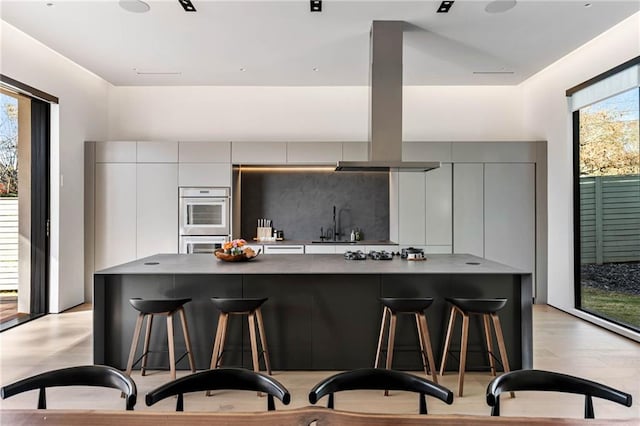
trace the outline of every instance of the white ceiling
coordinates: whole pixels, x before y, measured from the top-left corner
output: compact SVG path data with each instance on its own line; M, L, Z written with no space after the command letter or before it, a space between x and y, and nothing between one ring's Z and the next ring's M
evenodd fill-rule
M486 0L457 0L448 14L436 14L440 1L323 1L323 13L310 13L308 0L274 1L228 1L192 0L198 12L185 13L177 0L147 0L151 7L148 13L130 13L119 7L117 0L72 1L68 0L1 0L0 14L2 19L115 85L258 85L273 86L368 85L369 30L373 20L401 20L406 22L404 41L404 85L468 85L517 84L544 68L639 10L640 1L583 0L553 1L519 0L513 9L499 14L485 13ZM139 75L138 72L177 73L173 75ZM473 74L511 70L514 74Z

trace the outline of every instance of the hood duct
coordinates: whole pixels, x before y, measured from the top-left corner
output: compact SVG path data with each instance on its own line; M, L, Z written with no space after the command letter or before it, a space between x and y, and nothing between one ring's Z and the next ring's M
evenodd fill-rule
M370 34L370 62L369 125L369 161L339 161L335 171L384 171L395 170L424 172L441 166L439 162L402 162L402 117L403 65L402 61L403 51L403 21L373 21Z

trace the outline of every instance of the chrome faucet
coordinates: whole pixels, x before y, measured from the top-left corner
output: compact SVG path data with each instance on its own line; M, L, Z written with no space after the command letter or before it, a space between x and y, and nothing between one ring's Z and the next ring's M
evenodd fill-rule
M333 240L336 241L337 241L340 235L340 233L337 227L336 218L336 207L334 204L333 209Z

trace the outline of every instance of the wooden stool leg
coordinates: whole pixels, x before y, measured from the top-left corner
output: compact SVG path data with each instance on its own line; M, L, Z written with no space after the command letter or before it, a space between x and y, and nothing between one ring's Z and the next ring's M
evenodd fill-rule
M485 336L487 347L489 362L492 376L496 376L495 362L493 356L493 347L490 327L489 316L488 314L483 314L483 319Z
M456 317L456 310L452 305L451 309L449 322L446 335L440 370L440 375L442 376L445 368L448 355L452 332L455 323Z
M181 322L184 336L188 359L191 372L196 373L194 357L192 353L192 349L186 318L185 312L183 307L178 309L180 317Z
M221 312L219 314L216 332L214 340L214 344L211 358L210 369L214 369L218 368L218 361L221 350L221 342L223 333L226 326L225 318L225 314ZM206 396L212 396L212 391L208 390L206 392Z
M510 370L506 348L503 335L499 318L496 313L492 313L491 315L493 322L496 335L496 338L501 357L501 358L503 364L504 372L509 372ZM516 396L514 392L510 392L512 398Z
M150 314L147 319L147 323L144 341L143 349L143 353L141 365L141 376L145 376L146 371L147 359L147 354L149 350L149 346L151 333L152 329L152 324L154 316L153 314Z
M255 373L260 371L258 351L257 344L256 334L256 330L255 311L249 313L248 318L249 329L251 350L252 354L253 366ZM258 396L261 396L261 392L257 392Z
M394 312L390 312L390 325L388 339L388 344L386 365L386 369L391 369L392 363L394 342L395 338L395 332L396 326L397 316ZM384 395L387 396L389 395L389 391L386 389Z
M219 354L217 355L218 363L216 368L222 364L223 357L224 353L224 348L226 340L226 336L228 324L229 319L230 315L229 313L224 313L223 316L222 321L223 319L223 324L222 333L220 339Z
M459 374L458 383L458 396L461 397L463 396L463 389L464 377L466 365L466 356L468 340L469 316L465 313L461 312L463 318L462 327L461 349L460 356Z
M258 330L260 337L262 349L264 355L265 365L267 372L270 376L272 374L271 370L270 361L265 332L263 318L261 312L261 308L256 309L256 315Z
M173 313L167 313L167 332L168 344L169 358L171 379L175 380L176 378L175 359L174 344L173 315Z
M417 313L414 314L417 328L420 351L423 364L423 368L427 377L429 374L429 368L432 368L428 362L426 355L424 344L424 340L422 331L422 327L419 314Z
M137 318L133 337L128 361L127 366L126 375L130 377L131 373L139 339L142 327L142 323L144 318L144 313L139 313Z
M419 315L420 319L420 323L422 327L422 331L421 336L424 341L424 345L426 349L427 356L429 368L434 383L438 383L437 376L432 348L431 344L430 335L426 318L425 314L422 313Z
M383 309L383 313L378 343L377 348L374 365L374 368L378 368L381 353L384 334L385 325L386 325L387 314L388 308L385 306Z

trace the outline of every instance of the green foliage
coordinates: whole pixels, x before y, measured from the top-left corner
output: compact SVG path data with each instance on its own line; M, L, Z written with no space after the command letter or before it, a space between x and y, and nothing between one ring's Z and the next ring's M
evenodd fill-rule
M590 287L583 286L581 290L582 294L582 308L586 310L591 311L607 318L613 319L619 322L627 324L640 331L640 296L617 292L608 291Z
M3 95L3 102L0 113L0 196L6 197L7 196L15 197L18 193L18 157L17 153L18 139L18 105L9 101L13 98Z

